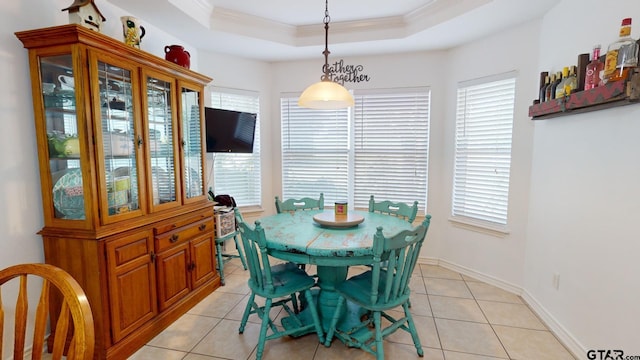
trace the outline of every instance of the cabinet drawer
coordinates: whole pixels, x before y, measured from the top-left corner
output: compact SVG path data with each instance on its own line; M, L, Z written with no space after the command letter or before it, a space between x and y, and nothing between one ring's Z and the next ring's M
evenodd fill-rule
M155 237L155 247L157 252L160 252L169 248L178 243L190 240L197 236L213 231L213 220L211 218L199 221L186 226L181 227L174 230Z

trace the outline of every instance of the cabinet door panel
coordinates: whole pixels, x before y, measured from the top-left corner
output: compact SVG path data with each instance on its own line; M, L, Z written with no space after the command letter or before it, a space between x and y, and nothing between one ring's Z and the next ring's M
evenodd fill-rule
M142 215L141 192L144 188L142 167L140 163L143 153L141 149L142 138L139 115L139 92L138 69L136 65L108 54L95 51L90 53L90 61L93 81L94 99L96 151L98 155L98 165L101 218L103 225Z
M173 249L158 254L157 262L159 306L161 311L167 308L190 292L188 273L189 259L189 252L188 243L175 246Z
M203 121L201 121L204 109L202 88L180 80L179 84L180 94L180 112L181 134L182 167L184 203L189 203L206 199L206 194L204 178L204 150Z
M192 271L191 272L192 288L196 288L206 282L215 275L216 268L214 247L215 245L213 234L208 235L210 236L205 236L195 239L190 242L191 250Z
M118 341L158 314L157 306L155 268L152 262L151 252L153 248L151 231L144 231L139 233L119 238L113 241L108 241L106 245L109 283L109 294L111 313L111 329L114 343Z
M181 205L180 197L181 183L178 153L178 127L176 115L176 81L168 75L153 71L145 70L142 75L143 97L143 108L147 110L144 112L145 146L149 155L147 159L147 173L151 174L148 180L148 188L152 190L150 194L150 208L155 211Z

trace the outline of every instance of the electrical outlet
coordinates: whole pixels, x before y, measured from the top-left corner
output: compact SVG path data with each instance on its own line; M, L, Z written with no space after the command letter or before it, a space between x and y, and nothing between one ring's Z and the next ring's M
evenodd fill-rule
M559 290L560 282L560 274L558 273L554 273L553 276L553 284L552 282L553 287L557 290Z

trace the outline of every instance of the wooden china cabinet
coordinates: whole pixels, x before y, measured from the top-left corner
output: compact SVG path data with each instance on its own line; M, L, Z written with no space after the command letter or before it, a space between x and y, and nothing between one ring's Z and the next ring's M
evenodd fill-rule
M28 50L40 171L44 219L43 237L45 261L68 271L84 288L92 308L96 332L96 359L124 359L141 347L220 285L220 278L216 270L213 213L205 187L204 168L203 103L204 87L211 79L97 32L73 24L15 33Z

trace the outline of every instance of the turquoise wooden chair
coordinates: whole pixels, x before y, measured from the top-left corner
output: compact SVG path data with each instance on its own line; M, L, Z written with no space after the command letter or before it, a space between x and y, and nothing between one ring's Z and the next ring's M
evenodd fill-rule
M309 197L305 197L300 199L288 199L284 201L281 201L278 196L275 196L275 204L277 213L292 212L302 210L315 210L313 209L324 210L324 198L323 193L320 193L320 197L318 199L314 199ZM306 264L298 264L298 267L302 269L306 269Z
M238 225L248 263L250 274L248 283L251 293L244 312L239 329L239 334L243 333L250 314L256 313L261 318L261 325L256 355L256 359L260 360L263 354L266 341L315 329L320 342L324 344L324 335L316 307L310 290L315 284L314 278L308 275L294 264L289 262L281 264L270 266L269 257L267 253L264 229L260 226L260 221L256 221L253 229L243 221ZM312 316L313 322L305 325L296 316L298 307L296 298L297 294L303 294ZM282 306L289 316L282 320L283 328L277 327L269 316L271 308L275 306ZM265 298L264 306L259 306L255 301L256 295Z
M247 270L247 265L242 247L239 244L238 238L239 234L237 230L238 218L242 219L242 216L237 208L234 208L234 210L236 221L236 231L233 232L218 238L216 235L215 241L217 261L217 269L221 279L221 285L225 286L224 265L226 263L234 258L239 258L243 266L244 270ZM233 239L234 241L237 252L237 254L231 253L224 253L223 249L225 242L230 239Z
M320 197L318 199L314 199L309 197L305 197L300 199L288 199L282 202L277 195L275 198L275 204L277 213L282 213L287 211L291 212L301 210L311 210L315 209L324 210L324 198L323 193L320 193Z
M419 356L423 357L423 351L413 319L409 309L409 298L410 294L409 283L430 223L431 216L427 214L422 224L411 230L404 230L390 237L384 237L382 227L378 227L373 239L373 256L370 264L371 270L351 278L336 286L336 290L340 296L326 339L325 346L329 346L334 335L351 347L357 347L375 355L378 360L384 360L383 339L400 328L410 333ZM369 311L360 325L348 330L339 330L335 328L347 299L352 302ZM397 319L384 312L402 305L404 317ZM383 329L381 322L382 316L391 323ZM386 258L386 266L381 265ZM370 325L374 327L373 332Z
M411 223L415 220L418 210L418 201L414 201L412 206L402 202L392 202L387 200L379 202L374 201L374 195L371 195L369 202L369 212L377 212L390 215L399 217L404 219Z

